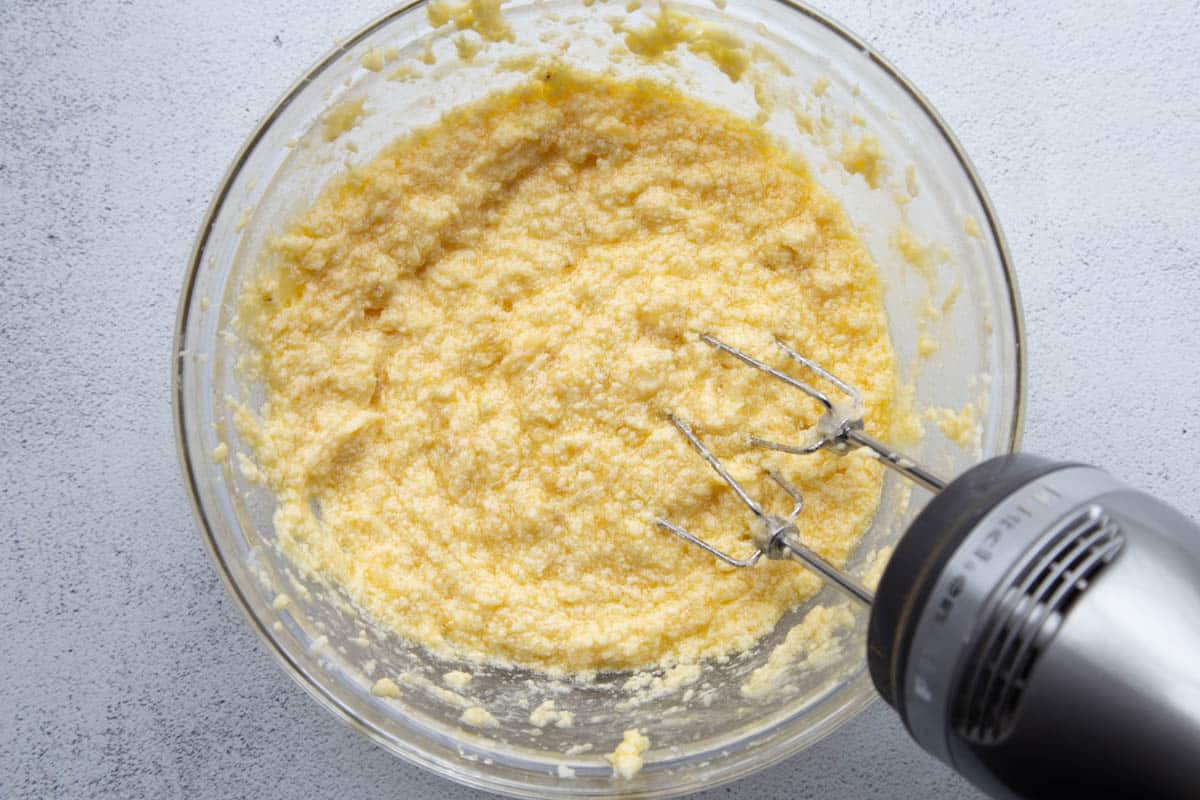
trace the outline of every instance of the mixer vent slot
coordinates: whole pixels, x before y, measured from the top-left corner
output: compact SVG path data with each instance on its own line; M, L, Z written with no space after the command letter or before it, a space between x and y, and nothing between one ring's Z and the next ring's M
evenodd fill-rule
M1019 702L1038 656L1058 629L1071 606L1119 552L1124 542L1118 526L1095 504L1058 525L1037 554L1009 580L979 639L978 655L966 667L952 714L953 727L964 739L983 745L998 744L1010 731Z

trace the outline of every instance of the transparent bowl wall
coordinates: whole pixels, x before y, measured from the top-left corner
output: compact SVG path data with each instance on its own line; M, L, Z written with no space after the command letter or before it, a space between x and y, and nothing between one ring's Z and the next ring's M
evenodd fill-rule
M435 121L444 110L528 77L495 69L496 59L556 49L556 41L571 42L561 60L585 68L673 81L695 95L751 118L758 111L749 81L733 83L713 66L681 49L674 64L608 60L615 37L606 19L621 12L617 6L549 2L505 6L518 41L490 45L470 65L457 61L448 35L431 31L420 2L396 11L365 28L311 70L265 119L231 167L201 232L181 298L175 365L177 430L183 467L205 540L220 573L252 626L298 682L324 705L387 749L453 780L517 796L664 796L684 793L743 776L796 753L826 735L870 703L874 695L864 664L865 610L856 609L857 625L845 633L839 659L821 669L796 669L769 700L744 699L738 688L813 604L846 602L830 588L787 616L762 643L740 657L706 665L689 702L680 691L636 706L621 687L627 675L601 676L589 685L519 671L466 665L475 676L466 693L497 716L502 727L481 731L462 726L459 709L410 684L398 701L372 696L373 678L405 674L434 681L456 665L372 629L348 602L298 581L273 547L271 494L243 476L233 455L246 450L233 426L227 395L256 407L262 392L240 380L234 369L241 345L229 332L234 300L266 238L313 200L327 181L351 163L363 163L403 132ZM904 381L913 385L916 408L959 408L971 401L981 409L979 448L952 445L932 424L913 454L946 476L955 474L979 459L1015 448L1020 425L1022 370L1019 309L1005 247L985 194L957 144L924 99L882 58L816 11L774 0L731 1L726 9L680 2L672 6L718 25L779 57L792 74L779 82L805 97L820 77L831 81L822 101L835 116L858 115L878 138L893 170L888 188L873 191L835 162L829 150L798 134L789 111L778 112L767 125L807 158L818 179L842 201L883 273L892 330ZM859 574L902 531L924 499L889 475L878 515L848 567ZM892 239L902 219L895 191L911 163L920 191L907 205L907 223L919 236L947 247L951 255L932 284L899 256ZM377 46L395 47L409 59L431 41L438 61L421 79L398 82L360 67L360 55ZM646 768L632 781L615 780L603 756L634 726L653 742ZM324 141L319 117L335 103L365 97L366 119L332 144ZM957 284L961 291L948 316L926 327L939 346L932 357L916 362L920 310ZM528 723L529 707L547 697L576 714L576 727L536 729ZM211 452L223 441L232 457L215 462ZM979 237L963 231L967 214L978 220ZM272 607L280 591L292 598L286 609ZM573 778L559 777L560 764L574 770Z

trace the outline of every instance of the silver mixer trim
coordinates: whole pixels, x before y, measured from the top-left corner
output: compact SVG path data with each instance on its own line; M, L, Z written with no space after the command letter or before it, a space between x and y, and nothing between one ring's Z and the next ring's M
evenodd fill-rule
M1017 711L1034 664L1056 634L1072 604L1123 548L1124 538L1119 526L1101 506L1091 502L1068 516L1042 539L1039 552L1024 567L1006 577L1007 584L998 587L997 607L986 615L978 642L961 676L951 712L954 729L964 740L990 747L1007 739L1017 721Z
M1060 535L1064 527L1076 522L1089 500L1125 486L1096 467L1068 467L1046 474L1017 490L988 513L964 540L944 566L913 635L904 685L906 720L911 734L923 747L947 763L952 763L949 738L952 728L948 719L955 700L951 695L975 648L967 645L988 630L992 616L1003 612L1001 596L1017 575L1044 552L1040 544Z

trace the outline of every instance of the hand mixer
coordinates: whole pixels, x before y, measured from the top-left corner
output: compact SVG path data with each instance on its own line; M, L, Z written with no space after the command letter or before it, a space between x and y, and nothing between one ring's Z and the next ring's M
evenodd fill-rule
M797 560L870 609L866 660L873 683L922 747L994 797L1200 797L1200 527L1164 503L1125 485L1096 467L1017 454L989 458L948 483L865 432L859 392L779 340L781 353L839 392L836 397L706 334L700 338L715 349L792 386L819 403L825 411L806 442L792 445L750 437L756 446L792 454L863 451L934 494L897 543L875 593L804 545L797 521L804 505L800 492L775 472L769 476L795 501L788 515L768 514L731 475L684 419L669 419L755 516L752 553L737 558L664 519L656 524L735 567L752 568L761 558Z

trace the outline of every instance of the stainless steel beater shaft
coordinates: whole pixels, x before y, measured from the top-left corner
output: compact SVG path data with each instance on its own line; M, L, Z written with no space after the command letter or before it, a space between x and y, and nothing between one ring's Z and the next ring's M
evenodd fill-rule
M795 519L804 507L800 492L775 471L767 473L794 501L793 509L785 516L766 513L695 434L688 423L672 415L668 419L685 437L699 454L728 485L757 518L751 532L756 548L754 552L745 558L735 558L669 521L658 517L655 521L658 526L701 548L733 567L751 567L761 558L776 559L791 558L807 566L860 602L869 606L873 600L873 594L854 578L843 572L814 551L802 543Z
M791 445L776 442L751 435L750 442L756 446L792 454L810 454L822 449L828 449L839 454L844 454L864 446L885 465L933 493L945 488L945 482L911 459L886 445L863 431L861 396L857 390L811 360L801 355L781 340L776 338L776 343L786 355L842 391L846 396L846 402L836 403L825 393L808 383L787 374L707 334L701 334L700 338L707 344L738 359L744 363L776 378L801 391L821 404L825 411L816 427L818 439L803 445Z

